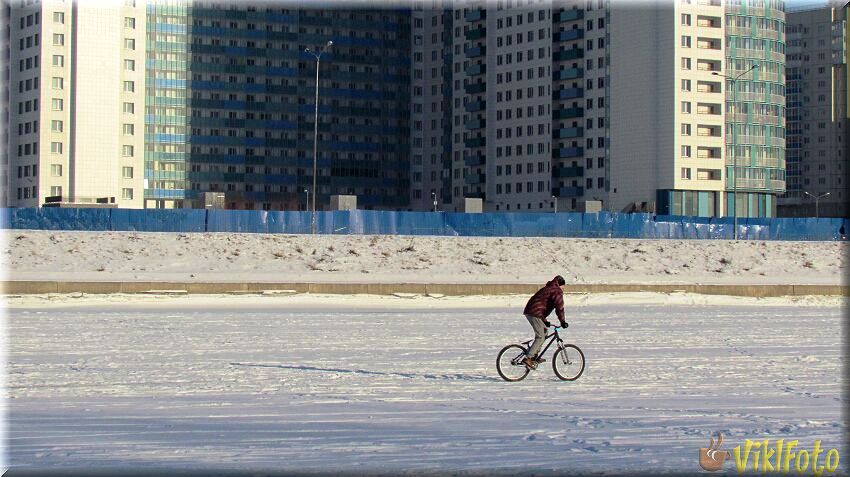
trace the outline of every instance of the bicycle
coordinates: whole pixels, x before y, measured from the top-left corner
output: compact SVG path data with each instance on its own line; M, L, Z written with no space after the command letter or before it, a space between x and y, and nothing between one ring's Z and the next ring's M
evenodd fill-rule
M551 339L538 355L543 356L553 343L557 343L557 348L552 358L552 367L556 376L562 380L573 381L581 376L585 367L585 359L582 350L573 344L565 344L557 331L565 329L555 326L552 333L547 335L544 339ZM519 344L511 344L505 347L499 352L496 365L499 374L505 381L514 382L524 379L532 369L526 366L523 362L527 355L532 339Z

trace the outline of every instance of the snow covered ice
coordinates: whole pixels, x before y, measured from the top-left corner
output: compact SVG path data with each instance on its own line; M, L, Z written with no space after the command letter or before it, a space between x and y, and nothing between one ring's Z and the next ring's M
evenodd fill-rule
M698 470L697 453L717 431L724 434L726 451L748 439L798 439L803 446L822 438L824 447L840 447L848 427L840 412L847 403L841 392L842 300L761 300L639 294L627 299L620 296L567 297L568 340L583 348L588 366L579 381L563 383L553 375L549 360L521 383L502 382L495 370L495 356L503 345L531 338L531 330L521 312L525 297L424 298L294 296L139 298L117 296L79 299L38 297L11 298L8 304L8 383L9 463L13 469L109 468L186 469L261 469L301 471L472 471L501 470L642 472Z

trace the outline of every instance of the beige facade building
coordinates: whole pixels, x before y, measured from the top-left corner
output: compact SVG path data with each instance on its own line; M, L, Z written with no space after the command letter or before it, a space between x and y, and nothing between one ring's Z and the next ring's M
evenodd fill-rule
M49 200L75 204L106 202L125 208L141 208L143 203L145 51L145 3L131 0L115 3L14 0L10 10L10 82L8 204L15 207L41 206Z
M724 40L724 9L719 2L661 2L656 6L619 4L610 12L610 130L610 210L647 210L653 208L648 203L658 196L661 203L667 198L669 210L663 212L690 215L714 216L723 210L724 170L724 120L725 116L723 78L712 74L722 73L725 55Z

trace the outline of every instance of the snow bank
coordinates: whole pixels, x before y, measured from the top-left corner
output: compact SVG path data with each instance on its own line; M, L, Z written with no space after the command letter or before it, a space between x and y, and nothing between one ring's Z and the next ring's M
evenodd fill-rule
M361 283L542 283L557 274L577 283L838 284L847 265L848 244L839 242L800 242L760 241L522 238L321 235L317 236L219 233L176 233L100 232L6 230L7 245L0 262L12 280L159 281L349 282Z

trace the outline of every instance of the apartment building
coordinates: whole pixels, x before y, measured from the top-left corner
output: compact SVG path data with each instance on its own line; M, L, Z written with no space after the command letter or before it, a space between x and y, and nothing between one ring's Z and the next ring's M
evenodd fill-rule
M321 56L318 137L317 208L326 209L331 194L356 194L360 209L408 209L410 197L410 18L407 12L392 10L293 9L286 5L195 2L192 6L189 33L189 94L187 196L194 199L204 191L223 192L227 208L279 210L306 209L313 182L313 137L316 77L316 59L304 50L318 51L330 41L334 42Z
M434 129L435 133L412 154L435 167L434 173L451 184L451 191L440 199L447 210L461 210L463 197L483 197L486 211L540 210L578 210L584 201L601 201L603 209L711 216L732 215L733 192L738 196L738 216L774 216L777 194L784 192L784 3L771 0L723 2L712 0L641 3L600 0L562 2L503 0L485 6L479 2L455 3L453 9L440 12L414 11L414 38L420 39L425 57L414 54L414 75L424 75L429 83L413 90L413 123L420 122L416 102L438 106L447 97L451 120ZM451 139L451 168L434 160L441 157L438 128ZM444 51L442 77L451 94L441 92L439 64L427 64L429 50L433 61ZM754 65L759 66L736 82L737 93L723 76L735 77ZM437 125L435 118L421 120L425 127ZM441 189L431 182L430 191Z
M850 156L848 152L847 15L848 7L835 1L831 6L788 12L787 17L787 59L788 135L787 140L788 184L787 193L780 199L780 216L848 216L847 202L850 197Z
M10 206L21 207L41 206L50 198L54 201L76 204L103 202L127 208L142 208L143 187L143 135L145 10L130 0L122 3L108 4L14 0L10 9L9 137L8 142L9 166L8 199Z
M11 44L10 157L9 197L11 206L42 206L48 199L75 204L106 202L122 207L151 208L204 207L204 192L224 193L227 208L279 210L306 209L313 185L314 115L317 60L304 50L334 43L323 55L319 74L318 209L326 208L332 194L355 194L361 208L409 209L410 205L410 13L400 10L303 9L275 3L191 2L176 0L112 3L15 0L10 9Z
M10 41L11 25L9 21L12 6L7 2L1 2L0 7L0 79L0 125L0 207L8 207L8 195L7 190L9 183L9 178L8 174L9 168L8 142L9 138L9 111L10 55Z

